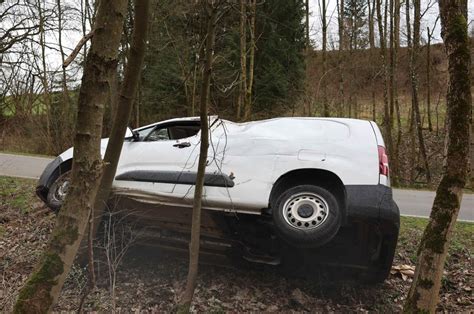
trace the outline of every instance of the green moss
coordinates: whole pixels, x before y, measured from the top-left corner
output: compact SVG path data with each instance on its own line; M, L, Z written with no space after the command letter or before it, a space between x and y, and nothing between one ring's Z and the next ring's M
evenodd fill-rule
M52 304L53 299L50 293L50 288L56 284L56 277L62 273L64 264L59 256L53 253L45 253L43 260L39 268L30 278L20 292L14 308L14 313L46 312Z
M76 219L68 216L59 215L58 217L57 226L51 235L51 239L50 244L56 252L60 252L63 253L66 245L71 245L77 240L79 236Z

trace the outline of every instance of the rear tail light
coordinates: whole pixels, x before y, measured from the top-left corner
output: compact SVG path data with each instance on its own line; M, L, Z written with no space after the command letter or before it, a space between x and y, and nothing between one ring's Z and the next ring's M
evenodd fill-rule
M379 171L380 175L384 175L388 177L389 175L389 167L388 158L385 147L381 146L378 146L379 166Z

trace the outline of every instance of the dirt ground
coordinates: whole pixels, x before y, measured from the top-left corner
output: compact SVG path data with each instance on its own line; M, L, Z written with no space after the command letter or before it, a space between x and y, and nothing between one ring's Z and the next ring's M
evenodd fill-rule
M416 255L416 248L426 223L424 219L402 218L401 232L392 275L380 286L364 286L345 280L328 281L324 276L314 279L291 278L271 267L221 267L209 265L201 265L196 293L192 308L194 312L305 311L332 312L397 312L401 310L411 282ZM174 255L151 249L137 247L129 249L115 272L115 285L111 284L114 272L110 271L105 258L101 258L98 267L97 289L90 292L84 301L83 308L86 312L171 312L184 285L187 271L187 261ZM0 312L10 312L18 292L39 259L54 223L54 216L33 194L34 181L0 178ZM472 255L474 251L474 224L458 223L453 237L442 283L440 304L438 310L442 312L474 312L474 271ZM87 285L87 271L75 265L69 276L59 301L54 310L58 312L76 312Z

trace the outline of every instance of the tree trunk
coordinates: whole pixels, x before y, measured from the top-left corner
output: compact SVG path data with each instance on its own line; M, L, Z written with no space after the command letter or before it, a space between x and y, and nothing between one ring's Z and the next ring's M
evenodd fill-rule
M446 155L443 175L437 190L429 222L422 237L418 251L417 265L414 279L405 304L404 311L412 313L417 312L429 312L434 313L439 299L439 291L450 238L457 218L461 203L463 190L469 173L469 127L471 116L472 101L470 87L470 47L467 29L467 1L452 1L440 0L439 3L443 38L448 59L449 85L446 99L448 128L447 139L445 149Z
M428 40L427 44L426 65L426 78L427 100L427 116L429 131L431 132L433 131L431 115L431 80L430 76L431 68L431 58L430 54L431 42L431 36L430 29L431 28L427 27Z
M71 118L69 93L67 85L67 77L66 68L62 66L62 103L59 109L60 114L58 128L60 149L66 149L70 142L69 142L72 134L67 126L72 122ZM57 0L58 28L58 44L61 56L61 64L64 64L65 60L65 55L62 38L63 24L62 26L63 18L63 12L61 4L61 0Z
M380 43L380 56L381 54L383 72L382 75L384 86L383 94L384 102L384 108L383 123L389 156L393 156L394 150L393 151L392 128L390 114L390 109L388 93L389 85L389 75L387 67L386 56L386 31L383 24L381 6L381 0L376 0L376 6ZM392 177L391 177L395 185L397 182L397 174L398 169L395 157L392 160Z
M409 47L410 55L410 72L412 92L412 104L413 116L415 120L414 126L417 133L420 152L424 162L426 179L429 184L431 181L431 175L423 136L418 93L418 76L416 67L418 63L418 59L420 39L421 6L420 0L414 0L414 10L413 33L413 37L412 48Z
M368 24L369 34L368 32L369 40L369 47L372 51L375 47L375 40L374 21L374 11L375 9L372 0L367 0L368 16Z
M305 52L305 90L306 98L305 102L303 106L303 116L311 116L311 112L312 110L311 106L310 85L309 79L310 57L310 53L311 49L310 44L310 25L309 20L310 16L309 5L309 0L305 0L305 39L306 43Z
M344 80L344 63L343 65L344 59L343 53L344 47L344 24L343 20L344 10L344 0L337 0L336 3L338 11L338 34L339 38L338 57L339 82L339 105L340 109L339 116L343 116L344 109L345 105Z
M250 0L250 28L249 26L250 34L250 38L249 61L249 65L248 82L247 86L245 107L244 120L247 121L251 118L252 103L252 93L254 74L255 50L255 44L256 46L255 38L255 34L256 28L255 30L256 8L256 0Z
M330 113L327 96L327 82L326 84L327 79L325 78L327 71L327 16L326 18L327 11L327 7L326 0L322 0L322 13L321 11L322 17L322 74L323 76L322 89L323 117L329 117Z
M197 281L200 241L201 214L202 200L202 195L209 142L208 117L208 106L210 94L210 87L214 46L215 40L215 31L217 20L217 12L219 3L213 4L208 0L204 0L204 7L206 22L207 20L206 42L204 54L201 59L205 61L202 78L200 105L201 137L199 161L198 162L198 169L195 186L193 206L191 234L191 241L189 247L189 265L186 288L180 301L179 308L179 312L189 312Z
M94 204L94 221L93 226L94 230L93 235L95 235L103 215L110 192L111 186L114 179L123 144L124 138L133 108L133 100L137 94L137 88L143 66L143 62L145 54L148 31L148 23L150 0L134 0L134 17L133 31L127 65L125 69L124 80L122 84L118 100L118 104L115 116L113 120L112 130L104 157L104 169L98 192Z
M239 33L240 43L240 75L239 92L239 96L237 106L237 114L236 119L239 121L242 115L242 110L245 110L245 105L247 85L247 80L246 76L247 72L247 67L246 54L247 56L246 39L246 4L247 0L240 0L240 29Z
M125 15L126 1L101 0L100 6L96 20L96 29L86 61L79 95L78 108L78 113L74 143L74 155L71 184L45 252L40 263L20 292L14 309L15 313L44 313L50 311L57 300L64 282L70 269L86 228L88 219L99 184L102 168L102 162L100 154L100 145L103 110L108 94L110 74L116 70L117 60L123 20Z
M46 125L46 149L48 153L58 153L53 149L52 140L53 136L51 128L51 99L49 91L49 87L47 70L46 59L46 29L45 31L46 23L45 18L43 10L44 9L41 5L42 1L38 1L37 4L39 19L39 43L41 51L41 63L42 67L41 69L42 73L41 78L41 83L43 87L43 102L45 107Z

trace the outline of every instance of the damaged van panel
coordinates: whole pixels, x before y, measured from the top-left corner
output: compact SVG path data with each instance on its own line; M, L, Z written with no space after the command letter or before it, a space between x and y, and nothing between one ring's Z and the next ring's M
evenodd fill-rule
M399 214L391 194L388 159L379 128L374 122L354 119L328 118L279 118L241 123L236 123L213 116L209 118L209 145L204 182L202 204L206 221L203 228L208 228L204 240L210 251L236 249L239 256L249 261L277 264L284 260L290 263L305 259L311 265L317 262L339 263L343 260L349 261L346 266L365 269L375 282L384 280L390 268L398 236ZM112 188L112 196L124 208L131 208L158 240L151 242L186 248L198 166L201 138L199 117L166 120L127 131ZM55 211L60 210L70 175L74 148L69 148L46 168L38 183L37 194ZM101 141L101 154L105 154L108 138ZM329 256L337 250L335 260L331 261ZM342 252L351 256L341 256Z

